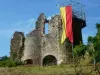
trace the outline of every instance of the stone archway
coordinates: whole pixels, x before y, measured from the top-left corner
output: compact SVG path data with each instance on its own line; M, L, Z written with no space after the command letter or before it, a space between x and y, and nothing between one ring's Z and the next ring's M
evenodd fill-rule
M43 62L42 65L44 66L57 65L57 60L55 56L51 55L48 55L44 57L42 61Z

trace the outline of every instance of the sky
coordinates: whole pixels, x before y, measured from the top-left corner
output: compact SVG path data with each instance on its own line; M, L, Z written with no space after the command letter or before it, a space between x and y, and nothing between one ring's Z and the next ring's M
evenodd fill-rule
M68 1L69 0L0 0L0 57L3 56L8 55L9 57L10 47L10 41L14 32L17 31L21 31L25 33L23 34L26 34L35 29L35 22L40 13L44 13L46 15L47 19L50 19L50 17L56 14L59 14L59 7L57 6L60 2L61 3ZM100 0L73 0L80 3L84 5L85 6L84 9L86 16L86 22L87 26L83 29L82 30L83 41L85 45L87 42L87 37L90 36L95 36L97 31L95 27L95 24L100 22Z

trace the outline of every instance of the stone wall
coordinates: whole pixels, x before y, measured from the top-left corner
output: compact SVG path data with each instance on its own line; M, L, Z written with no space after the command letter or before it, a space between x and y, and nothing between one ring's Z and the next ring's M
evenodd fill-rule
M60 15L56 15L51 18L51 20L47 20L45 15L42 13L41 13L36 22L36 25L35 30L32 31L26 35L25 40L24 42L24 35L20 32L15 32L13 37L11 41L11 55L12 59L13 57L14 56L14 59L17 58L15 59L20 59L20 57L23 62L31 63L35 65L44 65L42 64L46 61L43 61L45 58L50 56L52 57L51 59L54 58L58 61L54 62L58 64L64 63L65 64L71 62L72 62L72 46L70 42L68 40L62 44L61 44L60 40L61 42L62 28L62 23ZM82 41L81 27L81 23L80 23L79 19L73 18L73 25L74 41L75 43L73 44L79 44L80 40ZM48 30L48 34L45 34L45 23L48 23L49 28ZM14 52L15 56L14 55L13 54ZM49 61L50 58L48 58ZM68 44L69 42L69 46Z
M64 62L64 60L65 56L66 56L64 51L66 50L62 48L64 48L65 47L61 48L61 46L62 46L60 42L61 37L60 39L61 35L62 28L61 25L61 19L59 15L54 15L56 16L52 17L48 24L49 26L49 30L48 34L43 37L42 38L42 44L43 42L42 47L42 52L41 50L42 54L42 60L41 60L43 64L43 58L49 55L50 55L54 56L57 60L57 64L62 64L60 63Z
M36 29L31 32L28 34L27 34L25 42L25 46L24 55L22 58L22 61L26 61L27 59L31 59L32 60L34 65L41 65L41 44L42 38L44 35L44 26L46 19L46 18L43 13L41 13L36 22Z
M24 45L24 39L25 41L24 34L21 32L17 32L17 31L13 34L13 38L11 40L11 44L10 49L11 47L10 51L10 55L11 59L16 60L20 60L23 55Z
M68 61L66 53L67 52L66 48L64 44L61 45L60 41L61 41L62 25L61 21L61 17L59 15L55 15L55 16L51 18L52 19L48 21L43 13L41 14L40 15L36 22L36 29L31 32L28 34L27 34L25 42L25 46L24 55L22 58L22 61L24 61L28 59L31 59L32 60L34 65L43 65L43 61L44 63L43 59L47 56L51 55L55 57L57 61L57 64L66 63L67 59ZM48 32L49 30L48 34L45 34L44 31L45 27L45 23L48 23L49 27Z

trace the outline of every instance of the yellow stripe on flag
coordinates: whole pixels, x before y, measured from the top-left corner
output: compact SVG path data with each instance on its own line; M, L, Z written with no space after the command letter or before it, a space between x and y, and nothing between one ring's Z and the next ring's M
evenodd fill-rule
M60 13L62 20L62 30L64 31L62 31L61 44L65 41L66 37L66 11L65 7L61 7L60 9Z

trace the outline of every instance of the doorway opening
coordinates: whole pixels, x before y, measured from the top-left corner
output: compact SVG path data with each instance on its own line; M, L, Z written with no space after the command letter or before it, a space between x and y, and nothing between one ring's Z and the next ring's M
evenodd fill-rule
M46 66L57 65L57 59L52 55L48 55L44 57L43 62L43 66Z

